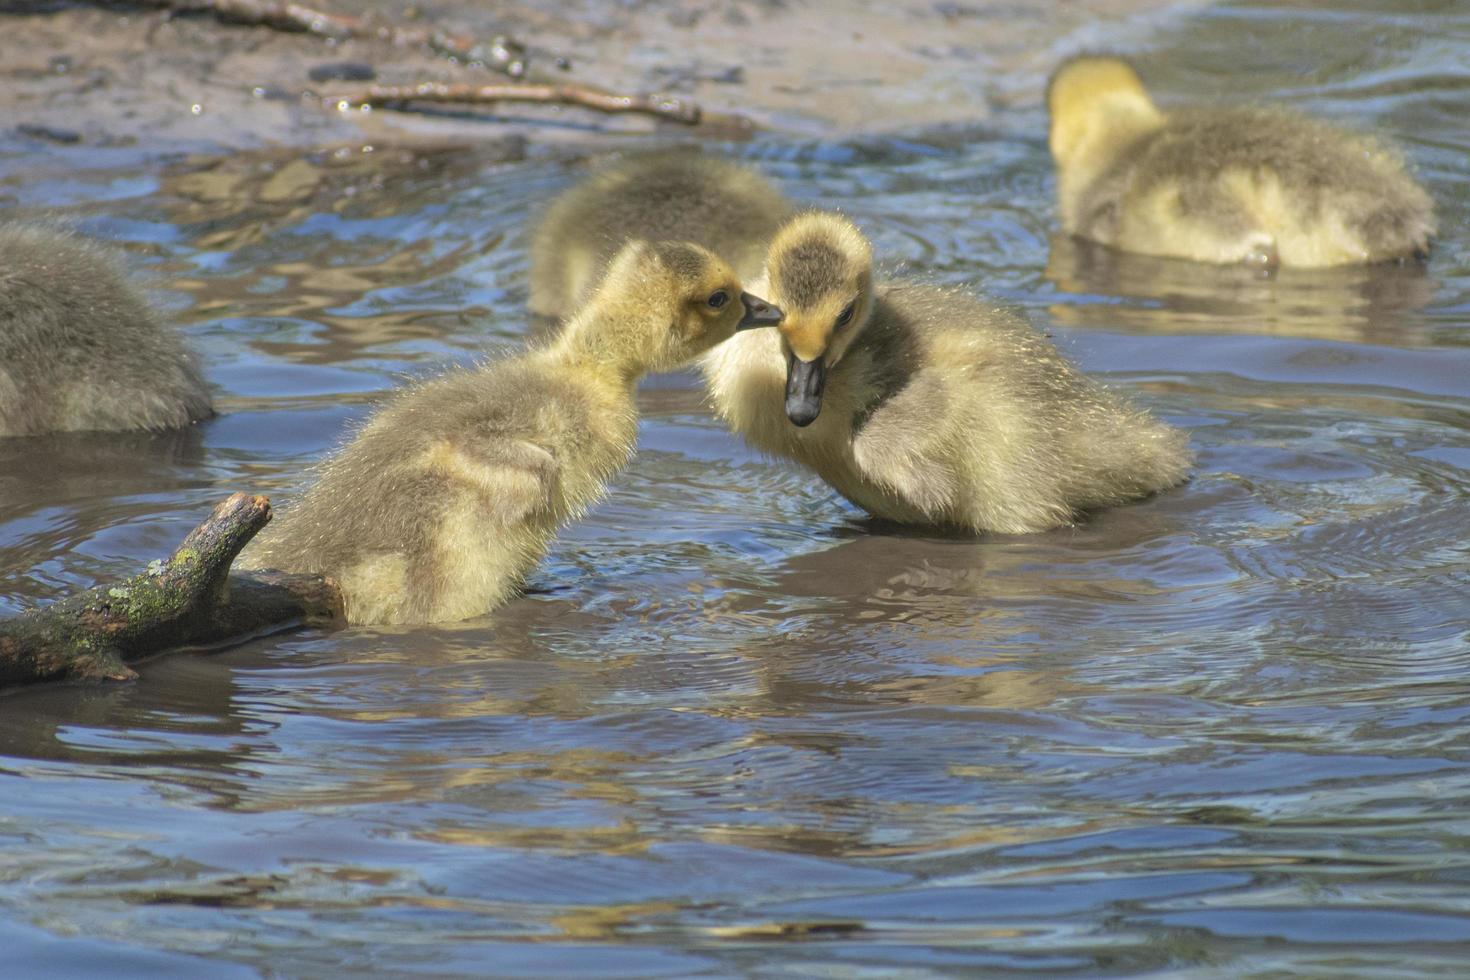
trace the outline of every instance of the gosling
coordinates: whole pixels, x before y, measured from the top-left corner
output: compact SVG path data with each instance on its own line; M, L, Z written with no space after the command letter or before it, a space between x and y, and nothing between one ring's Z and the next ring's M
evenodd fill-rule
M1014 314L996 309L962 291L899 281L874 286L871 244L851 222L837 214L814 212L796 216L779 231L768 253L764 292L785 311L779 332L742 335L705 356L702 364L718 414L756 449L803 463L853 503L875 517L904 524L956 528L971 532L1030 533L1069 524L1088 511L1139 499L1181 483L1192 465L1185 436L1077 372L1047 340Z
M753 280L761 270L767 244L792 209L782 196L764 177L745 167L687 148L631 156L606 167L556 198L548 207L532 239L529 307L534 316L558 320L580 306L622 243L633 239L694 241L725 259L744 280Z
M582 513L603 494L606 481L631 459L636 439L635 385L645 372L672 370L730 337L737 329L774 325L781 313L741 289L740 280L722 260L694 244L632 242L620 251L587 304L546 347L424 383L396 397L370 419L354 440L324 465L315 484L247 549L244 565L332 575L342 586L349 623L400 624L457 621L484 613L512 596L528 570L542 558L556 529Z
M181 427L213 415L210 395L196 363L176 332L162 323L126 275L114 250L54 226L0 225L0 438L82 430L157 430Z
M1119 59L1088 56L1068 61L1057 70L1049 84L1050 147L1056 166L1060 220L1065 232L1133 252L1215 263L1257 263L1265 266L1320 267L1378 262L1425 255L1435 228L1432 201L1408 173L1400 152L1382 141L1344 131L1292 112L1268 108L1192 108L1164 114L1155 107L1134 69Z

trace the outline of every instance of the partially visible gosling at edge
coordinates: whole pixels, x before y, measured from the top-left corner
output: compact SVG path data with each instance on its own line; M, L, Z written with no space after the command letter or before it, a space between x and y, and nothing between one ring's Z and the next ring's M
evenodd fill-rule
M682 148L628 156L606 166L554 199L540 220L531 245L530 310L540 317L561 318L579 307L614 254L628 239L684 240L698 243L726 260L743 279L753 280L761 270L767 244L791 208L779 192L759 174L735 163L703 154L696 148Z
M752 284L785 311L780 330L740 335L701 361L719 414L755 448L806 464L847 499L876 517L906 524L955 527L975 532L1028 533L1071 523L1085 512L1138 499L1181 483L1192 464L1185 436L1080 373L1040 334L1018 317L959 290L902 282L874 286L871 247L860 231L841 215L813 211L787 222L771 245L764 279Z
M1407 171L1401 153L1381 140L1351 133L1289 111L1269 108L1195 108L1163 113L1155 107L1134 69L1117 58L1085 56L1066 62L1052 76L1047 95L1061 224L1065 232L1129 251L1218 263L1251 262L1267 266L1322 267L1400 259L1425 254L1435 229L1432 201Z
M162 323L126 275L114 250L53 226L4 225L0 227L0 437L84 430L156 430L181 427L213 415L210 395L197 366L176 331Z
M674 369L744 328L773 325L781 313L744 291L729 265L693 244L633 242L620 251L594 295L548 346L471 370L458 371L407 390L375 414L351 443L324 464L314 485L245 551L242 566L319 573L336 577L345 595L347 619L354 624L448 622L482 614L511 597L527 571L544 556L556 528L584 512L604 491L606 481L630 460L636 441L636 385L643 373Z

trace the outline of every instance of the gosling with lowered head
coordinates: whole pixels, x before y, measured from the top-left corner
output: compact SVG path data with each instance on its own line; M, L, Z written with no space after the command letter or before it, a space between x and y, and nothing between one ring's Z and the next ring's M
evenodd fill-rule
M871 244L852 222L835 213L811 212L790 219L771 244L762 287L786 313L779 332L742 336L711 352L702 363L718 412L732 428L763 452L804 463L853 503L877 517L905 524L955 527L975 532L1027 533L1069 524L1087 511L1133 501L1176 485L1186 477L1192 462L1184 435L1086 377L1065 360L1051 343L1017 316L958 290L900 281L874 285Z

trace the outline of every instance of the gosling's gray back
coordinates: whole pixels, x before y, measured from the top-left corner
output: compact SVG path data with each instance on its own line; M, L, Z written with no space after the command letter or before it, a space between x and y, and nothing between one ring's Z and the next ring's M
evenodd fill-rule
M745 282L757 278L764 262L766 246L791 207L769 182L747 167L688 148L637 155L612 163L558 197L547 210L533 239L530 302L533 314L565 318L582 305L616 251L631 239L689 241L703 246L726 260Z
M1183 481L1192 461L1183 435L1082 374L1041 334L1019 317L960 290L892 281L879 288L866 326L828 377L822 412L807 428L791 426L780 409L785 380L780 345L764 337L750 337L744 369L715 397L727 419L757 448L807 464L840 493L875 516L905 524L962 527L974 532L1028 533L1067 524L1089 510L1133 501Z
M194 361L175 330L161 322L126 276L113 250L53 226L0 225L0 436L34 435L55 431L177 428L212 415L210 396Z
M1192 462L1185 436L1081 372L1047 338L1015 313L997 308L964 290L895 282L885 289L868 328L870 349L881 353L868 363L868 388L878 401L869 411L879 423L903 420L934 443L938 459L948 454L956 475L953 516L970 525L1017 531L1065 523L1090 510L1122 504L1176 485L1184 479ZM910 451L858 419L858 441ZM920 372L927 376L928 407L921 387L905 393ZM908 400L900 411L885 412L882 405ZM959 489L967 485L981 490L967 494Z

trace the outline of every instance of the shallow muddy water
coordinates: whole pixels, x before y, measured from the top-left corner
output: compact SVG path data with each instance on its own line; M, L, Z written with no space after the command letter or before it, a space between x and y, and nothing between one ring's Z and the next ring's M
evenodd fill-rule
M129 686L32 688L0 698L0 933L9 963L53 976L448 974L635 976L724 974L925 975L949 973L1462 976L1470 962L1470 197L1470 9L1463 3L1230 4L1186 16L1141 47L1137 60L1163 101L1198 94L1281 100L1399 137L1439 202L1442 238L1428 266L1276 277L1121 257L1052 241L1051 174L1036 103L1001 112L983 126L817 144L768 139L732 148L805 201L842 206L870 231L887 262L945 282L972 282L1025 311L1078 361L1192 433L1200 468L1181 490L1053 534L968 540L874 526L801 470L754 455L710 417L692 375L648 384L639 456L590 518L565 532L524 598L481 620L437 629L288 633L215 654L157 659ZM51 179L15 182L23 148L0 158L0 189L23 213L59 206L90 232L127 242L203 353L223 416L183 435L0 441L0 614L59 596L163 554L226 492L248 488L287 501L309 465L400 379L473 358L524 334L526 220L588 163L571 151L488 149L195 159L140 172L128 155L58 150Z

